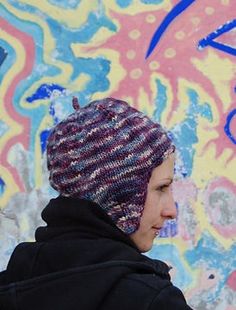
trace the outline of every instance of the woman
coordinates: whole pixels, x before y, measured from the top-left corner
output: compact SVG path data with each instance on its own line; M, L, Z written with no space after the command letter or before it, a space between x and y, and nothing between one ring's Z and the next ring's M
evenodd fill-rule
M6 271L1 274L0 309L49 310L78 309L82 310L95 309L111 310L122 309L147 309L151 310L162 309L192 309L187 305L182 292L171 284L167 264L160 261L151 259L141 254L151 249L154 240L166 220L176 218L176 211L171 190L174 165L174 146L162 127L123 101L109 98L92 102L85 107L80 108L76 99L72 102L76 111L63 121L55 126L49 137L47 147L47 159L51 186L59 192L59 197L51 200L41 214L47 225L36 230L36 242L19 244L16 248L11 257Z

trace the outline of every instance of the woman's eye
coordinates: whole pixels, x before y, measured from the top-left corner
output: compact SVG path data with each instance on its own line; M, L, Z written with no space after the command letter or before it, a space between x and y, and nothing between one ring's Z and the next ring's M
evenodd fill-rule
M158 186L157 190L163 192L170 186L167 185L163 185L159 187Z

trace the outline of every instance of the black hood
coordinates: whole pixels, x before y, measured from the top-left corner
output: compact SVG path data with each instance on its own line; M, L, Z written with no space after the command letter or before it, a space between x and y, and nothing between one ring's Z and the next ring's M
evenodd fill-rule
M155 274L161 279L169 281L168 266L162 262L150 259L140 253L129 237L119 230L97 204L90 201L61 197L51 200L42 213L42 217L47 225L36 230L35 236L36 242L23 243L17 246L11 257L6 271L0 274L0 306L4 305L2 309L50 309L45 306L50 304L50 300L58 300L58 306L52 305L51 309L99 309L111 290L121 279L132 273ZM74 306L79 299L79 308Z

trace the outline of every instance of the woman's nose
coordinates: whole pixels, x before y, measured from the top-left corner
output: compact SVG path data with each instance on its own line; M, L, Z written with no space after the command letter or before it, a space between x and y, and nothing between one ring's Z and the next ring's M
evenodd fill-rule
M175 204L172 192L170 190L170 192L163 207L162 214L162 216L166 218L167 219L175 219L177 217L177 213L176 204Z

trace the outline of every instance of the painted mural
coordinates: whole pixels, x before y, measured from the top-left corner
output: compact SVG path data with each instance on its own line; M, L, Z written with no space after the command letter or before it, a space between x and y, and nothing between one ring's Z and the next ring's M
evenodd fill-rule
M0 218L0 269L4 269L14 248L20 241L33 241L35 228L41 224L40 212L51 197L57 195L49 186L45 158L45 147L49 129L72 111L71 98L77 96L82 107L94 99L110 96L122 98L168 128L177 146L174 192L178 216L177 220L166 224L149 255L163 260L170 264L173 282L183 290L190 305L195 309L236 310L236 4L235 0L99 0L19 0L1 0L0 5Z

